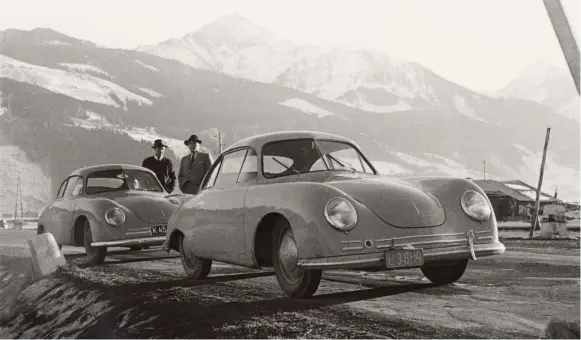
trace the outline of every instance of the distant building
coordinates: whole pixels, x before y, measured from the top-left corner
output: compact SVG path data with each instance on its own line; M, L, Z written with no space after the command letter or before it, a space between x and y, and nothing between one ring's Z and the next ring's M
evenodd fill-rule
M533 187L519 180L504 181L486 180L474 180L472 181L482 188L487 195L493 207L497 221L504 221L529 220L535 204L536 196L536 188ZM549 204L562 203L562 201L548 194L541 192L539 214L542 215L543 206Z

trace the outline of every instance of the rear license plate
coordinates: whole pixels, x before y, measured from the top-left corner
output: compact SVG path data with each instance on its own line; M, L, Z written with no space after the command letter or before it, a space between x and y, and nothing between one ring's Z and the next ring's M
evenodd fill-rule
M167 231L167 225L162 225L158 226L152 226L151 229L151 235L153 236L166 235Z
M389 268L402 268L419 267L423 265L424 263L423 249L399 249L397 250L392 250L386 251L385 255L386 267Z

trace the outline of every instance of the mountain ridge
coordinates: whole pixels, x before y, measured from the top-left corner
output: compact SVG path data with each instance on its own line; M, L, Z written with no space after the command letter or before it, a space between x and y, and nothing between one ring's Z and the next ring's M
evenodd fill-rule
M551 137L550 154L544 188L558 183L561 196L577 199L579 192L578 181L579 153L579 127L571 124L571 120L556 115L544 106L530 101L476 96L468 90L450 98L448 105L396 110L389 113L366 111L283 86L233 77L225 74L191 67L177 61L135 51L103 48L85 44L55 44L37 36L0 43L0 97L11 95L12 116L43 122L75 124L80 128L88 128L87 116L100 117L116 130L125 132L119 143L131 145L130 140L141 138L151 141L155 136L140 132L155 127L156 135L175 140L176 146L191 133L204 131L205 145L211 150L218 150L216 132L221 131L226 144L254 134L279 130L307 129L336 133L355 140L376 164L381 164L382 172L393 176L408 175L451 175L463 177L482 177L482 160L487 160L487 175L536 183L545 127L551 124L554 132ZM128 146L115 157L128 158L135 157ZM427 72L434 86L439 87L438 75ZM27 145L27 153L37 153L35 142ZM108 134L102 131L92 134L95 144L101 134L107 139ZM89 145L79 142L85 153L95 152ZM447 93L448 88L434 88L435 93ZM1 105L6 111L7 105L4 99ZM48 160L36 159L39 164ZM394 95L392 99L406 98ZM80 132L70 138L79 138ZM444 79L441 86L449 85ZM40 137L31 135L33 140Z

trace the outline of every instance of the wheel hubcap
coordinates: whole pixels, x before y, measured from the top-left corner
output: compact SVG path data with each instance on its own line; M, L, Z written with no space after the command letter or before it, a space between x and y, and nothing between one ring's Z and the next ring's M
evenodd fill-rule
M302 275L302 270L297 266L298 262L298 252L295 240L291 230L287 229L282 238L280 243L279 250L279 257L283 273L289 282L298 282Z

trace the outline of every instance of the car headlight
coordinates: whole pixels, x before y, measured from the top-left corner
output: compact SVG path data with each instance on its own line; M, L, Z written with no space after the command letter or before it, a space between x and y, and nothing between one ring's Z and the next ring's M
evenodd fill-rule
M350 202L343 198L333 198L326 203L324 212L327 220L332 226L340 230L344 231L352 229L355 225L357 221L357 215L356 211L354 207Z
M483 221L487 220L491 215L491 208L488 202L485 197L481 194L473 190L469 190L464 193L461 198L461 205L465 213L476 220Z
M177 205L181 205L181 201L178 199L174 197L171 197L167 199L173 204Z
M106 222L114 226L118 226L122 225L125 221L126 217L125 213L120 209L116 207L115 207L106 211L105 216Z

